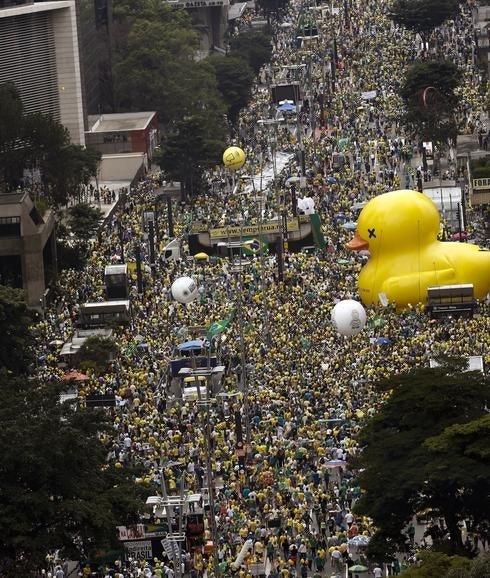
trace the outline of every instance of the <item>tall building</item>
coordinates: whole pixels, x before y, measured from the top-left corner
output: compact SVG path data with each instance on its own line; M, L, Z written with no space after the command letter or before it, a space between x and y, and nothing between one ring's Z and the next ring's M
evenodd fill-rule
M17 86L26 112L38 112L49 113L69 130L72 143L84 145L84 118L76 9L74 0L63 0L31 3L12 0L0 0L0 83L12 82Z
M85 119L86 127L88 115L107 113L113 112L112 54L112 0L75 0L77 13L80 62Z

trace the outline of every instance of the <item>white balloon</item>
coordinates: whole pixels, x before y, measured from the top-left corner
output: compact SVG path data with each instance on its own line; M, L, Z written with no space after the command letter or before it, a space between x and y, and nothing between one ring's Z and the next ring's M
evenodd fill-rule
M338 332L342 335L347 336L353 336L361 332L366 323L366 312L362 304L354 300L344 300L337 303L331 311L331 319Z
M177 279L172 283L171 290L172 297L178 302L186 304L192 302L199 295L198 288L195 282L192 278L188 277L182 277Z

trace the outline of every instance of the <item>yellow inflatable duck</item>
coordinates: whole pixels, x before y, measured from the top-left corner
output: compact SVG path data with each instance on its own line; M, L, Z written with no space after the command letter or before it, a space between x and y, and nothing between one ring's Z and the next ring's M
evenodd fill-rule
M359 274L358 286L362 302L366 305L377 304L382 293L401 310L409 304L425 303L427 298L427 287L460 284L473 284L475 298L483 299L490 290L490 252L475 245L457 242L441 242L437 240L439 229L439 213L434 203L424 194L410 190L397 190L377 196L367 203L360 213L354 238L345 246L354 250L369 249L371 256Z

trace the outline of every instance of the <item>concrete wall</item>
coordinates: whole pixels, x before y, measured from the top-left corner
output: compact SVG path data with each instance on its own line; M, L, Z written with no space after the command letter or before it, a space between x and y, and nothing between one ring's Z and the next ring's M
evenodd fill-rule
M32 307L39 307L39 301L43 296L45 289L45 276L43 254L44 248L48 242L54 243L55 212L49 210L43 216L44 223L36 225L29 216L33 205L32 200L26 196L19 202L5 203L0 206L0 216L4 217L11 216L19 216L21 221L21 237L1 237L0 242L0 256L7 256L20 255L23 287L26 295L26 303ZM56 272L57 267L55 260L52 269ZM52 253L55 259L55 252Z
M81 78L80 69L78 39L75 5L74 1L69 1L70 6L53 12L53 19L55 39L57 72L59 92L61 122L69 130L72 142L77 144L84 145L85 141Z
M128 154L103 155L100 166L98 178L99 182L106 181L126 181L133 182L136 176L145 171L146 155L143 153L132 153Z

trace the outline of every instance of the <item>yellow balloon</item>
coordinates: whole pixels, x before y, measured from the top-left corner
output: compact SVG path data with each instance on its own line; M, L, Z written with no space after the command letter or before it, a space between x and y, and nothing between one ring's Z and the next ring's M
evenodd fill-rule
M223 154L223 162L226 167L233 170L240 169L244 164L246 159L246 155L244 151L239 147L233 146L226 149Z
M361 300L366 305L377 304L382 294L400 310L407 308L410 304L425 303L427 299L427 288L435 286L465 284L473 284L475 298L483 299L490 290L490 252L481 250L478 246L467 243L438 241L439 215L436 205L425 194L410 190L397 190L377 196L366 204L359 216L355 237L345 246L354 250L369 249L371 256L359 274L358 285Z

